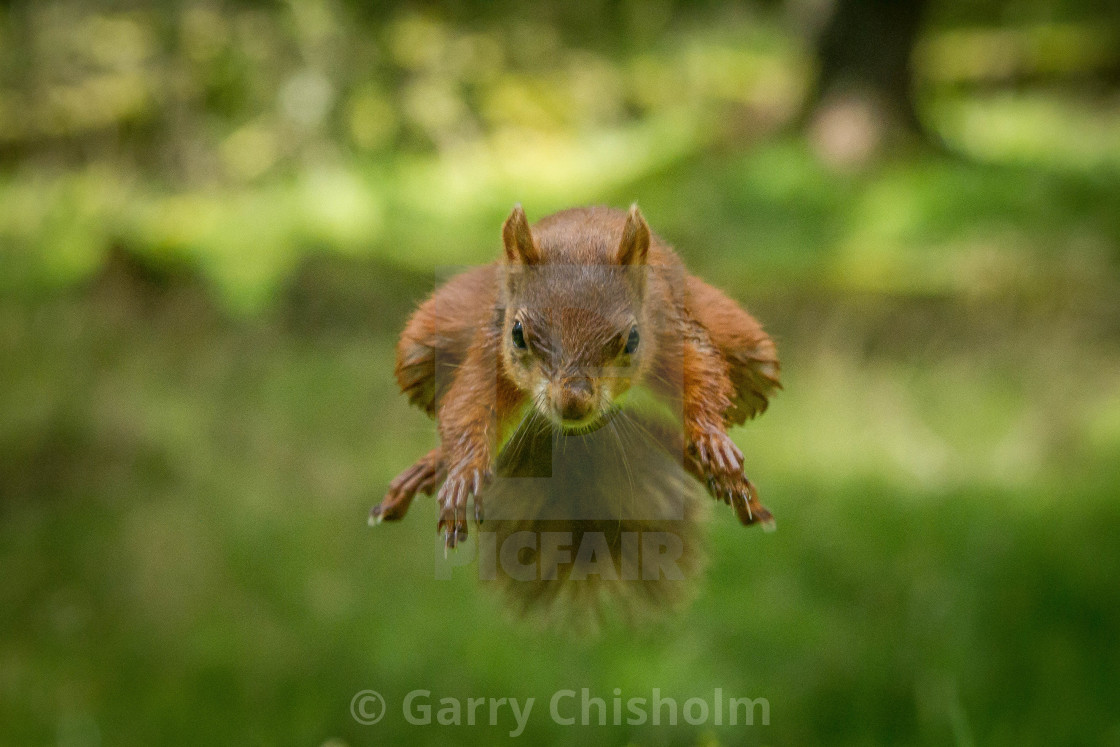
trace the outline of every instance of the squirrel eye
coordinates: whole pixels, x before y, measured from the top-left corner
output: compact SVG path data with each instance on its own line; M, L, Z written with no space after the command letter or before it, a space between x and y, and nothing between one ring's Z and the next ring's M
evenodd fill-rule
M626 354L633 354L637 349L639 342L639 334L636 327L632 327L627 338L624 350Z
M518 349L525 350L527 347L523 331L522 325L520 321L515 321L513 325L511 335L513 343Z

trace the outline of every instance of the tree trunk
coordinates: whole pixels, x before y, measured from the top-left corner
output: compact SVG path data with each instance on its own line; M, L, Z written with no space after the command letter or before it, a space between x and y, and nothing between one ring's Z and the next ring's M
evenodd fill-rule
M914 106L912 86L912 55L930 0L837 0L833 12L818 41L816 50L820 74L808 111L813 140L829 155L835 155L839 161L860 160L896 142L924 138L923 128Z

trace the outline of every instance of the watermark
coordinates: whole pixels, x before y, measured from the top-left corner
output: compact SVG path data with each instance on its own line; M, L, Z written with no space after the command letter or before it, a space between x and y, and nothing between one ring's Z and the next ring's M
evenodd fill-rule
M569 581L584 581L594 578L605 581L681 581L687 577L678 564L684 552L684 541L678 533L661 531L621 532L610 534L599 531L530 531L524 530L503 535L490 531L479 531L475 545L461 546L456 553L446 553L442 538L436 537L435 578L442 580L451 579L454 568L468 565L477 557L479 579L494 580L500 575L516 581L553 581L562 578Z
M379 722L384 716L387 710L386 702L381 694L373 690L363 690L356 693L351 700L350 707L351 716L358 723L364 725L373 725Z
M765 698L726 696L718 686L708 695L680 699L662 694L658 687L647 693L624 695L622 688L614 688L609 696L594 695L590 688L556 690L539 709L537 697L437 697L431 690L419 689L408 692L400 701L400 715L405 722L414 726L507 726L509 737L521 737L535 713L559 726L700 726L704 725L750 727L770 725L770 702ZM379 722L388 709L381 695L373 690L362 690L351 700L351 715L361 725L373 725Z

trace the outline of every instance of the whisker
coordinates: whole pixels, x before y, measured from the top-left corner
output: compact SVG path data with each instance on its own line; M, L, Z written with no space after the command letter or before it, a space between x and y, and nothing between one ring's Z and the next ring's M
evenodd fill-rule
M510 453L515 456L519 453L517 451L524 442L528 433L532 430L532 426L538 411L538 394L528 406L526 411L514 431L509 444L507 444L506 449L513 449Z
M644 435L647 439L659 448L665 449L664 440L653 433L635 417L623 410L620 413L623 421L630 427L636 429L639 433Z
M636 487L627 455L627 451L619 431L616 427L615 422L612 420L607 423L615 438L615 442L622 464L627 476L630 489L629 496L630 501L636 500ZM618 504L618 523L620 529L624 512L623 509L623 497L620 493Z

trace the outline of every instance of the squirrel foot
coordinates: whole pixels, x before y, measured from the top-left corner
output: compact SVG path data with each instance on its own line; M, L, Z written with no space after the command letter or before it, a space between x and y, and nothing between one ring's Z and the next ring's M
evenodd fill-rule
M387 492L381 503L371 509L369 517L370 526L379 524L384 520L395 521L403 518L416 494L421 493L428 495L434 493L442 476L442 461L436 449L399 474L390 484Z
M772 531L777 527L770 511L759 502L757 489L751 481L745 475L740 474L731 487L724 486L730 502L742 524L748 526L759 523L765 531Z
M479 494L492 478L489 470L474 468L452 470L439 492L440 515L437 525L437 531L443 533L445 548L453 548L468 536L466 509L468 500L473 496L473 500L476 523L481 524L483 520L482 502Z
M709 481L719 481L735 475L741 475L743 468L743 454L727 434L721 430L715 428L701 429L691 439L691 448L702 472Z
M772 513L759 502L756 488L743 472L743 454L727 434L721 431L712 429L701 432L693 441L694 454L701 472L705 475L708 491L714 497L733 507L742 525L761 524L765 530L770 531L776 528Z
M717 479L721 476L741 473L743 466L743 455L741 451L726 433L720 430L712 428L699 432L692 440L692 446L700 464L706 474Z

